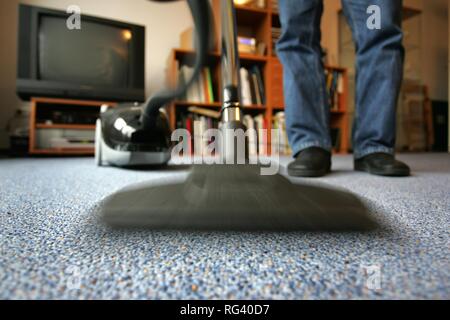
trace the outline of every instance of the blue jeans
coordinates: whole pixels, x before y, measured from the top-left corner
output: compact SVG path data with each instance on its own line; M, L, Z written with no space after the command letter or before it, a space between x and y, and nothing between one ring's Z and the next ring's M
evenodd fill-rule
M403 36L401 24L402 0L342 0L344 14L351 28L356 48L356 109L352 135L355 159L376 152L393 154L396 134L396 107L403 74L404 48L402 44ZM280 19L282 27L282 34L277 45L277 53L284 67L284 86L287 132L294 155L306 148L314 146L328 150L332 149L329 129L330 121L330 108L328 104L324 72L321 56L321 39L320 24L323 8L323 0L279 0ZM381 29L369 29L366 24L371 14L366 12L370 5L378 5L381 10Z

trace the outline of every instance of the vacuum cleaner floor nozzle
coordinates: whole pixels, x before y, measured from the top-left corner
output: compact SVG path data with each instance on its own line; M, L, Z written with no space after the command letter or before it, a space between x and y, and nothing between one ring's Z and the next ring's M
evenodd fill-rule
M294 184L282 175L264 176L260 174L260 167L256 165L196 165L184 182L161 185L142 184L122 190L106 198L101 207L101 217L109 226L122 227L180 230L219 230L288 231L303 230L320 231L367 230L374 229L376 225L361 200L351 193L329 187L306 184Z

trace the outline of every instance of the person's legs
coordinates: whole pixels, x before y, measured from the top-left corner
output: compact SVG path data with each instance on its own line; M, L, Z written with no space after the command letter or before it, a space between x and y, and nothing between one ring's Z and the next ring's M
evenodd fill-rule
M396 130L396 108L398 96L402 80L404 55L404 49L402 43L403 36L401 26L402 0L342 0L344 13L351 28L356 46L357 59L356 64L356 111L353 129L353 143L355 159L359 159L371 154L379 153L394 154ZM372 30L366 25L371 13L366 12L371 5L375 5L380 8L381 28Z
M324 73L321 57L321 38L320 23L323 10L323 0L279 0L280 19L282 27L282 34L277 45L277 52L284 68L284 86L286 121L288 137L294 155L307 148L318 147L327 151L331 151L331 144L329 130L329 108L327 104L327 97Z

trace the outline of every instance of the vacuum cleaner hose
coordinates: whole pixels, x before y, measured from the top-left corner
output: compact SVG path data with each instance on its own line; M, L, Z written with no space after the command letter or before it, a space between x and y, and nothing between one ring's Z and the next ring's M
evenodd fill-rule
M211 33L211 9L208 1L191 0L187 0L192 16L196 33L196 40L197 52L192 76L185 84L178 87L173 91L165 91L157 93L146 102L141 121L144 127L144 128L152 126L159 113L159 109L178 97L182 96L197 78L206 62L207 53L210 46Z

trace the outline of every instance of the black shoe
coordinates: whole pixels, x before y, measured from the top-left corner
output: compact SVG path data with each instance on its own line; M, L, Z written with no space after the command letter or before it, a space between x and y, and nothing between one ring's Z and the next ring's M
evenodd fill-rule
M362 171L367 172L371 174L385 176L395 176L402 177L410 175L410 170L409 166L404 163L400 161L396 160L394 156L389 154L383 153L374 153L366 156L360 159L354 160L354 169L358 171Z
M295 160L288 165L288 174L292 176L299 177L319 177L324 175L330 172L331 168L331 153L321 148L317 147L311 147L301 151L296 155Z

